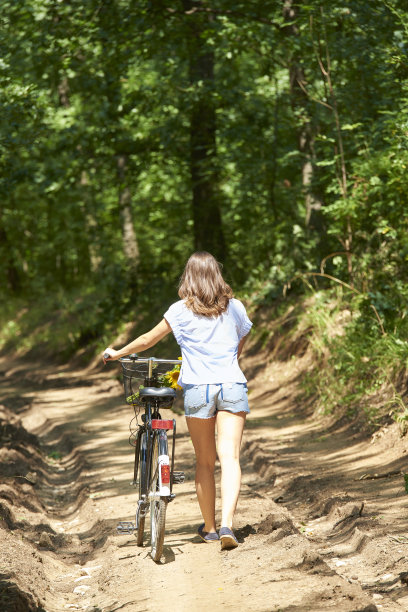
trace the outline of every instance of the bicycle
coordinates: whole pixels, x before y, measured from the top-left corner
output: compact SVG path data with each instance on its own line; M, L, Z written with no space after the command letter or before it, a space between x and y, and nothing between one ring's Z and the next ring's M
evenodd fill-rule
M139 358L135 355L119 359L122 367L126 403L133 406L135 415L130 424L131 434L129 441L135 448L133 485L138 486L139 498L137 504L135 522L121 521L116 528L119 534L136 532L137 546L143 546L145 519L150 511L151 556L155 562L159 562L163 552L166 513L168 503L174 500L173 484L184 482L184 473L174 470L176 429L176 419L162 419L159 409L171 408L176 395L175 389L162 384L170 365L180 364L180 360L171 360L151 358ZM171 460L169 455L168 431L172 431ZM137 423L141 407L145 412L141 416L141 423ZM142 379L144 383L136 390L133 386L135 382L139 384ZM132 422L136 419L137 430L132 431Z

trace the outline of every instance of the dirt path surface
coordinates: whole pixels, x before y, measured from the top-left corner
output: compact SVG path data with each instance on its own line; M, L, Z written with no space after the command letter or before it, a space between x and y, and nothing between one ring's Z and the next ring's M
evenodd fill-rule
M265 355L248 356L242 365L251 381L251 412L245 433L242 458L243 484L236 520L236 533L241 545L233 551L220 551L218 544L202 544L196 534L200 516L194 490L194 454L182 416L178 418L177 469L186 471L186 482L176 487L177 498L168 506L164 555L159 565L149 558L148 536L144 548L137 548L134 535L116 535L117 521L134 519L136 495L132 486L132 449L128 443L130 409L124 405L116 364L102 371L95 369L77 371L1 361L1 446L0 525L0 610L61 612L65 610L84 610L96 612L168 610L183 611L225 610L284 611L408 611L408 518L404 476L408 443L393 424L370 439L349 422L337 423L313 416L313 406L303 404L298 394L299 379L311 363L308 356L264 364Z

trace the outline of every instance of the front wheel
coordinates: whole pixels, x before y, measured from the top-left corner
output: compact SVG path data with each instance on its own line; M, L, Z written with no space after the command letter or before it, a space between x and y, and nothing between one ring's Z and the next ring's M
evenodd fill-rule
M154 561L156 562L160 561L163 551L164 538L167 501L163 499L160 499L151 503L150 515L151 525L151 555Z
M167 454L167 438L160 438L156 435L153 441L151 469L151 484L150 488L151 496L150 508L151 536L151 556L155 562L159 562L163 552L163 550L167 504L167 500L159 497L158 494L160 490L159 469L159 455Z

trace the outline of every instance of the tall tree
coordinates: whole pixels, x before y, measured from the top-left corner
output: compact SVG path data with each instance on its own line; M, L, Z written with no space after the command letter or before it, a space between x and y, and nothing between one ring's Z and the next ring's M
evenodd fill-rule
M317 225L321 227L321 217L319 213L322 207L322 202L315 192L314 178L315 170L314 164L315 160L314 144L316 132L316 128L313 124L311 113L309 97L306 90L307 80L304 65L305 59L302 55L299 28L297 22L300 8L298 3L293 0L284 0L283 9L284 24L281 30L288 39L290 51L288 58L289 81L292 105L296 120L296 126L299 152L301 156L301 182L305 200L305 225Z
M98 14L100 53L104 55L103 68L104 79L101 85L102 103L105 103L105 115L107 122L105 136L109 139L112 149L112 164L116 164L116 176L118 192L118 209L123 241L123 250L129 269L131 279L135 275L139 260L139 248L133 220L132 205L132 196L128 178L129 168L129 155L134 152L132 135L126 133L123 123L123 117L126 112L124 108L124 98L122 90L122 82L128 78L129 65L132 57L130 46L133 42L130 35L132 31L131 22L128 15L124 15L121 3L116 0L108 5L102 5L96 9Z
M189 0L182 0L186 18L186 34L188 54L188 71L191 90L190 113L190 165L192 188L192 202L194 229L194 245L196 249L209 251L221 260L226 260L227 252L222 223L221 206L222 197L219 186L219 173L216 137L217 133L214 72L215 55L209 39L209 33L214 29L213 16L205 11L201 12L196 10L203 8L202 3Z

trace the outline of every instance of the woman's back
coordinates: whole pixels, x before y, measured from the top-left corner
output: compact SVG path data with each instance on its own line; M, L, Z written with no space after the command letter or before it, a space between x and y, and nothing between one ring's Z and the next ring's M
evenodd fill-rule
M172 305L164 315L171 327L175 337L182 350L183 363L178 384L204 384L246 382L245 377L239 367L237 359L238 346L239 342L249 331L252 325L248 318L243 304L235 298L230 298L226 311L218 316L205 316L197 314L187 307L184 300L180 300Z

